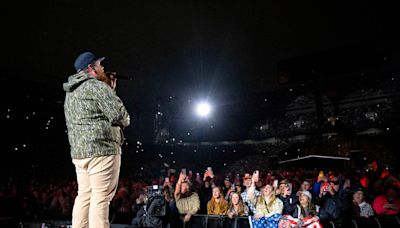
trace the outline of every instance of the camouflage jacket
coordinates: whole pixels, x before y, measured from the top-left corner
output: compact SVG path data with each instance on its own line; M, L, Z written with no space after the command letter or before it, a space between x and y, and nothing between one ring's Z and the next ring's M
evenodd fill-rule
M123 141L123 136L121 127L124 128L130 124L130 118L128 113L121 100L107 84L98 80L84 72L80 72L69 77L67 82L63 84L63 88L66 93L64 104L64 109L65 117L68 133L68 137L71 149L71 158L78 159L117 154L121 154L121 145Z

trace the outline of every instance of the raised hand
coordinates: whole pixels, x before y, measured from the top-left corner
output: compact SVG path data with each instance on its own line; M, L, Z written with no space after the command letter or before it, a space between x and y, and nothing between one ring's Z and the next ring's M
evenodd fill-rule
M255 170L252 176L252 183L257 183L259 180L259 171L257 170Z
M187 176L186 173L181 172L179 176L178 182L186 181L185 180Z

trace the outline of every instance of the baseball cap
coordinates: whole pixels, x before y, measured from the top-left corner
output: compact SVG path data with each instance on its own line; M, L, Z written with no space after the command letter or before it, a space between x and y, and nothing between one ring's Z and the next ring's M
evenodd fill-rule
M283 179L285 180L281 180L279 183L279 185L282 184L288 184L289 183L287 179Z
M363 193L365 193L365 189L361 187L358 187L354 189L354 193L359 192L359 191Z
M312 199L312 196L310 192L308 191L300 191L299 194L300 196L302 194L306 196L310 199Z
M105 59L105 57L103 57L97 58L92 52L88 51L81 53L76 59L74 63L75 70L78 72L84 69L90 64L97 61L101 61Z
M252 177L252 175L248 173L246 173L243 178L244 180L247 179L251 179Z

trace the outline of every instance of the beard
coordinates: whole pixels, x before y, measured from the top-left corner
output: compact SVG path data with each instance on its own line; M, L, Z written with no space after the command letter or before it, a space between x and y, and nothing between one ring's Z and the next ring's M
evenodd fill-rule
M181 198L185 198L190 197L193 193L191 191L187 191L187 192L181 194Z

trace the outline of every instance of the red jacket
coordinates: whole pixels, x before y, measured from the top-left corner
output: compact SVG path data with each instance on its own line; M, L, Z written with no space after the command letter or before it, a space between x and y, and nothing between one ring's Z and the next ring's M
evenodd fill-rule
M377 215L392 215L397 214L399 213L400 203L400 199L396 199L395 202L396 207L397 205L397 210L392 209L388 209L384 208L384 205L388 203L388 201L386 195L379 195L381 196L377 196L374 200L372 206Z

